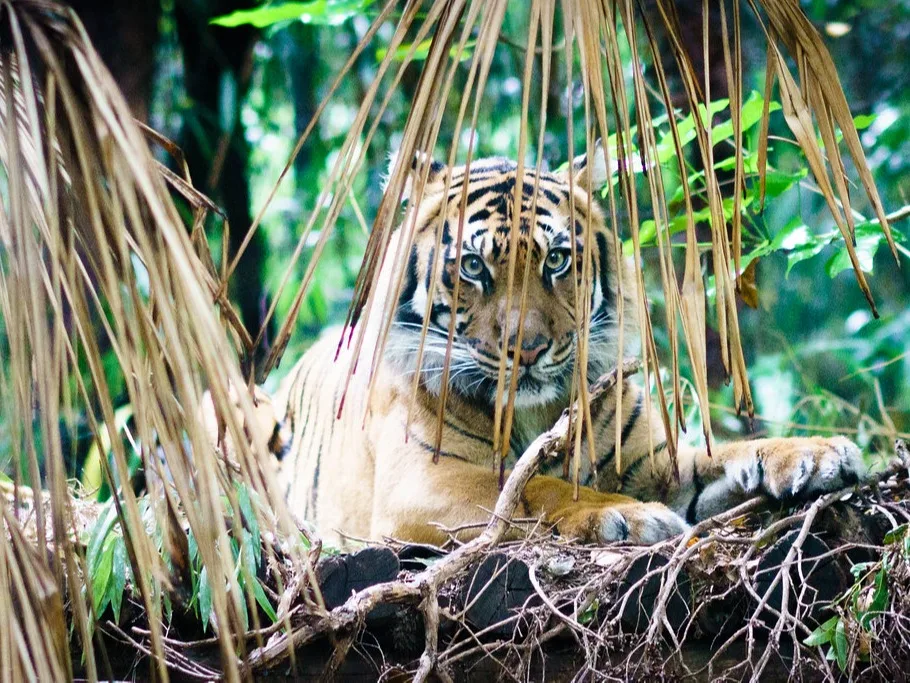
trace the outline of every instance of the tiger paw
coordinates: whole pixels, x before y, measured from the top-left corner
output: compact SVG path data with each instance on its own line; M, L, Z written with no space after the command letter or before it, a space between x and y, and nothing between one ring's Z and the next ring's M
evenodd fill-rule
M837 436L832 438L809 437L770 439L755 442L755 455L746 466L734 467L740 471L733 475L745 492L754 492L760 485L762 490L776 499L782 499L818 495L843 488L862 481L867 473L859 447L845 437Z
M598 542L628 541L645 545L653 544L676 536L688 530L689 526L679 515L661 503L639 503L635 502L609 506L603 510L597 534Z
M289 430L275 409L269 396L257 386L252 390L253 414L257 427L268 440L267 445L268 450L277 455L281 454L290 441ZM200 403L199 416L210 442L214 446L222 448L229 455L234 455L234 448L224 422L220 420L211 393L206 390ZM251 430L240 404L240 395L232 384L229 388L229 402L237 424L242 426L247 439L252 438Z

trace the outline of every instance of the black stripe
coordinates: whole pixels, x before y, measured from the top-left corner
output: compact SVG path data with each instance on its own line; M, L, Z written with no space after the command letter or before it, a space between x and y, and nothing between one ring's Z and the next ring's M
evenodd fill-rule
M413 309L411 305L417 286L417 267L418 256L417 245L414 245L411 250L406 270L404 286L398 301L397 314L398 320L405 322L422 322L421 317Z
M611 264L609 262L609 252L606 238L603 233L596 233L595 238L598 250L600 264L599 277L602 291L603 301L601 306L595 314L613 306L613 294L609 287L608 270Z
M415 442L428 453L435 455L437 451L433 446L423 441L412 432L408 433L409 438ZM447 457L466 462L471 462L469 459L451 452L439 449L438 453L440 457Z
M493 195L497 201L503 193L504 194L513 190L515 182L513 178L508 178L500 182L473 190L468 193L467 200L467 205L472 205L482 197L487 194Z
M690 524L694 524L696 521L697 507L698 501L704 489L704 483L698 473L697 466L697 458L693 458L693 465L692 482L695 489L694 495L687 508L686 515L686 521Z
M481 442L492 447L493 441L479 435L471 433L464 429L447 420L446 419L445 425L462 435Z
M615 444L612 449L605 454L587 474L583 484L588 486L592 484L596 472L602 472L604 468L612 458L615 451ZM596 440L601 441L605 429L612 425L612 422L615 415L615 406L606 419L601 421L597 431ZM601 419L592 417L592 419Z
M435 253L435 247L431 245L428 259L426 271L425 282L425 287L428 293L431 285L431 278L433 270Z
M631 480L638 472L641 468L644 462L650 460L650 452L647 452L638 460L630 464L623 473L621 479L621 488L625 488L629 484ZM655 457L667 448L667 442L663 441L654 448Z
M631 411L627 420L622 430L619 443L624 443L631 431L636 425L641 412L642 404L642 394L639 394L635 405ZM604 467L612 461L615 455L617 445L615 441L610 449L598 462L597 467L597 471L602 471ZM586 479L586 484L591 483L587 480L593 478L594 471L592 470Z
M559 204L560 200L559 196L554 192L546 188L543 184L539 184L539 193L543 195L549 201L554 204ZM524 187L526 193L530 195L533 191L533 183L525 182Z
M293 428L291 440L292 447L297 446L297 451L294 456L293 465L295 472L299 464L300 453L299 443L305 432L309 418L313 405L313 401L306 402L306 412L300 424L299 431L297 428L296 420L293 421ZM303 378L297 382L301 389L301 396L298 398L301 403L305 397L303 394L306 390L306 384L314 365L312 361L306 368Z

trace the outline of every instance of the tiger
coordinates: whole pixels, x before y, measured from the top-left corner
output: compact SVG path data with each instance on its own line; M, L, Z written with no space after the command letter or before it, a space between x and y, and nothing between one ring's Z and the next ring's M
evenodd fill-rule
M579 341L577 291L590 293L586 374L590 382L617 365L623 354L619 340L636 338L636 283L628 259L620 255L596 192L608 179L602 154L580 156L554 172L522 167L505 157L481 158L457 167L418 157L412 162L400 201L413 203L408 219L391 235L360 345L339 342L342 330L330 329L304 353L270 399L274 434L285 434L276 450L279 481L292 514L317 528L324 542L348 550L361 541L391 538L414 543L443 545L456 529L459 540L480 532L501 492L493 439L499 366L504 361L506 388L515 372L514 417L509 443L501 447L506 467L512 467L531 441L550 427L569 404ZM615 390L593 405L581 452L587 453L590 438L596 458L581 457L578 486L563 475L563 461L545 463L524 488L515 517L538 520L561 536L589 543L628 542L651 545L685 532L692 525L758 494L783 501L839 489L860 481L866 472L859 447L845 437L766 438L714 444L712 451L679 443L675 467L659 412L646 406L651 394L633 379L624 377L619 408ZM454 326L441 431L437 434L450 326ZM508 295L510 251L514 248L513 293L526 291L524 316L519 294ZM402 277L397 273L395 255L407 258ZM623 297L622 336L617 310ZM385 327L383 311L391 311L392 319Z

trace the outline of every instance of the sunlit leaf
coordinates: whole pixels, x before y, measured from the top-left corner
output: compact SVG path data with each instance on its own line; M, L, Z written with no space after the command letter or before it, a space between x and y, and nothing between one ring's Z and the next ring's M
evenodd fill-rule
M283 22L298 21L306 24L323 25L338 25L368 8L376 0L314 0L310 2L288 2L271 4L253 9L239 10L210 20L211 24L227 27L235 27L243 25L251 25L257 28L263 28Z
M884 240L884 236L880 233L868 233L863 235L857 234L855 252L863 272L871 273L873 271L874 257L879 247ZM852 265L846 248L842 247L829 259L825 266L826 273L832 278L845 270L850 269Z
M855 126L857 130L863 130L867 128L878 118L876 114L869 114L865 115L859 115L854 117L853 121Z
M392 59L398 62L404 61L408 59L409 53L411 61L423 61L428 57L432 41L428 39L418 43L416 47L411 44L405 44L400 46L394 51ZM473 49L476 44L475 40L470 40L465 43L464 49L461 53L460 60L465 61L471 58L473 54ZM376 61L380 62L386 58L388 51L386 48L378 48L375 54ZM449 56L454 59L459 54L457 46L453 46L449 51Z
M208 576L207 567L203 567L198 576L198 585L197 589L199 617L204 629L207 630L211 617L212 601L211 588Z

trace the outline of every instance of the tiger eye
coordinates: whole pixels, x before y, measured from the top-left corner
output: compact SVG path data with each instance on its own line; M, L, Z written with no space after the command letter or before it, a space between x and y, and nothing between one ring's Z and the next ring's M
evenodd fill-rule
M545 268L553 274L557 274L566 268L571 257L569 251L564 249L554 249L549 252L545 260Z
M474 254L467 254L462 258L461 265L461 271L464 276L471 279L477 279L483 274L485 267L483 260L478 256Z

